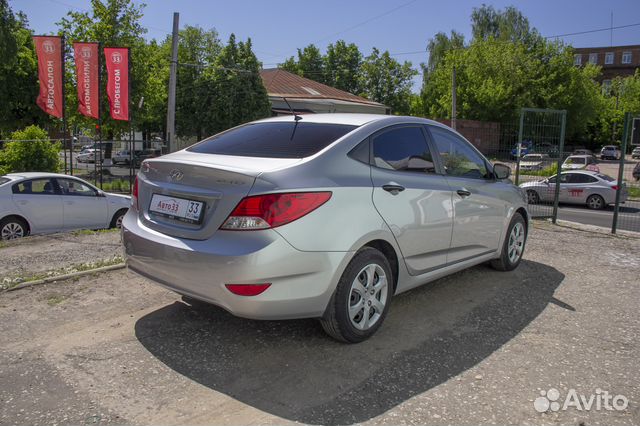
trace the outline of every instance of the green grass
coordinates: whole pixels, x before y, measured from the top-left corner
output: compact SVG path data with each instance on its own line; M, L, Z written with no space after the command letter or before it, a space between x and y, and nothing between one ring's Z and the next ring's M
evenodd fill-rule
M130 193L130 184L128 181L120 180L115 180L111 182L107 182L103 183L102 188L104 191L111 192L123 192Z
M523 176L524 174L532 176L539 176L548 177L557 174L557 163L555 163L541 170L535 171L520 171Z
M628 196L631 198L640 198L640 187L634 186L627 186L628 192Z
M95 230L85 229L72 231L73 236L74 235L94 235L102 233L120 232L118 231L121 231L117 228L110 228L106 229L101 229Z

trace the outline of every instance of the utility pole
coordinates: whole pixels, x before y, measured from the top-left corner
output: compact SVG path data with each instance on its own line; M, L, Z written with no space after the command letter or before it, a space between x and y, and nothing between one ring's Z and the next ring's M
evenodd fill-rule
M179 27L179 13L174 11L173 20L172 43L172 53L170 67L167 119L166 130L166 134L169 152L173 152L176 150L175 129L175 106L176 90L177 70Z
M451 126L452 129L456 130L457 107L457 93L456 82L456 68L454 64L452 74L452 103Z

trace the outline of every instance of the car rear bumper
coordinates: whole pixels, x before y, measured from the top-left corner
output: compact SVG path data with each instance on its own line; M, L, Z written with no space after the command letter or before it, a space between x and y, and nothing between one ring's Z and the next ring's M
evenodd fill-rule
M274 230L250 231L218 231L210 239L201 241L170 237L146 227L139 219L136 211L130 210L123 220L122 235L127 265L129 269L175 292L217 305L237 316L254 319L284 319L318 317L322 316L336 286L341 272L352 257L353 252L303 252L294 248ZM224 284L256 284L271 283L270 287L258 296L239 296L231 293Z

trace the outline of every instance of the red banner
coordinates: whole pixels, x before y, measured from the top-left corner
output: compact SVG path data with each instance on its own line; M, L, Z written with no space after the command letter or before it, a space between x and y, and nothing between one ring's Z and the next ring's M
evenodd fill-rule
M86 116L98 119L99 115L99 52L97 43L73 43L76 68L78 100L78 109L80 113Z
M129 48L104 48L107 73L107 93L109 100L111 117L116 120L129 120Z
M55 36L33 36L34 42L38 59L38 74L40 85L40 91L36 103L42 110L51 115L59 118L63 118L63 99L64 95L62 61L62 41L61 37Z

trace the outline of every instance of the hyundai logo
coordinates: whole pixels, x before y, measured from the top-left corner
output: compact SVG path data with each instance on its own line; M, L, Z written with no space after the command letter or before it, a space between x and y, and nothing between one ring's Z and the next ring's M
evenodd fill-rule
M174 169L170 171L169 175L169 179L172 181L181 181L184 176L183 172L181 170L177 169Z

